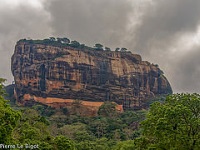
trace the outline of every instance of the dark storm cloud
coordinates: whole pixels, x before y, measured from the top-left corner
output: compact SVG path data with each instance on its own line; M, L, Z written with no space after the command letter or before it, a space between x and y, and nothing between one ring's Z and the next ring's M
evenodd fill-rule
M185 42L183 41L181 42L182 37L186 37L196 33L200 22L200 0L176 0L172 1L162 0L152 0L152 3L148 3L146 7L143 11L141 16L140 21L136 29L131 32L133 38L130 39L127 46L132 47L146 59L159 64L164 71L170 81L174 91L177 92L200 92L200 83L198 82L198 78L200 75L200 71L199 67L200 63L199 59L200 53L200 47L196 47L192 46L187 48L185 48L188 42L192 42L192 38ZM173 48L175 52L173 52Z
M133 10L132 4L127 0L68 0L56 0L51 3L49 10L51 12L53 21L52 22L52 27L55 31L55 35L64 36L69 36L69 38L75 39L79 41L84 43L93 45L97 42L99 42L106 46L116 46L120 45L122 40L127 34L126 28L129 22L129 16Z
M26 37L37 38L41 38L45 37L49 34L50 30L48 26L47 27L47 23L49 19L48 13L41 9L33 7L34 6L29 5L29 3L22 3L18 5L15 6L10 3L10 5L0 0L0 57L1 61L0 68L0 77L2 77L8 80L9 84L13 79L10 69L11 59L11 57L14 51L15 42L22 38L28 38Z
M133 34L136 40L136 45L134 45L135 49L140 49L138 50L144 51L145 54L147 54L149 49L152 50L156 50L156 52L159 48L161 51L167 49L171 47L184 35L192 32L196 32L197 29L199 24L200 19L199 14L200 16L200 1L198 0L175 0L171 1L163 0L154 0L153 3L146 8L141 18L141 23Z
M200 74L200 50L200 46L196 47L193 47L190 52L189 52L185 54L181 57L173 61L173 65L174 71L172 77L172 79L176 85L175 84L176 90L176 92L182 92L180 91L191 92L195 92L199 93L200 91L200 84L199 80Z
M61 37L66 37L91 46L98 42L104 45L112 48L119 47L126 47L136 53L141 54L143 59L155 63L159 64L160 68L164 71L172 86L175 92L200 92L200 82L197 81L200 74L199 62L200 52L200 43L193 47L192 39L188 38L195 34L200 24L200 0L175 0L171 1L163 0L81 0L34 0L42 3L41 7L33 6L30 1L22 0L16 0L21 1L20 5L13 6L5 5L4 0L0 0L0 58L3 63L0 64L0 77L3 77L12 80L10 69L10 59L13 52L16 41L20 39L29 37L35 39L42 39L50 36ZM181 40L187 36L188 41ZM189 42L191 46L187 46Z

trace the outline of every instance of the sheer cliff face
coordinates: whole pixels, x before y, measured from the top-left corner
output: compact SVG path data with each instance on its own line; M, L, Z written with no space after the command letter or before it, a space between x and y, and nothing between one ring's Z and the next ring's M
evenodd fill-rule
M18 42L15 48L15 51L12 57L12 72L14 76L15 84L15 96L19 102L24 103L25 95L29 94L31 100L31 96L38 97L48 98L50 97L62 99L78 99L90 101L104 101L108 100L113 101L126 107L141 106L150 98L156 95L173 93L172 92L170 85L163 73L157 66L141 60L141 56L127 52L120 52L85 50L76 49L69 47L57 47L48 45L36 44L32 44L25 42Z

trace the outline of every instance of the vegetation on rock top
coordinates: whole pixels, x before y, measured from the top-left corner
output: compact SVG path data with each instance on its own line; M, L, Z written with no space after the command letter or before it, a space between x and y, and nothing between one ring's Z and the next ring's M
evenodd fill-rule
M104 48L104 46L102 44L98 43L95 44L94 47L90 47L85 45L86 44L82 44L75 40L71 40L65 37L64 38L60 38L50 37L51 38L40 40L24 39L19 40L17 43L24 42L31 44L37 44L50 45L60 47L71 47L84 50L89 50L106 51L111 51L111 48L107 47ZM124 52L131 52L127 50L129 49L123 47L123 48L119 49L121 48L116 48L115 51Z

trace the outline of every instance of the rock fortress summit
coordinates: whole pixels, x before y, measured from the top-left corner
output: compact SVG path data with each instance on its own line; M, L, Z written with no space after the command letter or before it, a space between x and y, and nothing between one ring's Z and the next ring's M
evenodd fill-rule
M82 100L83 104L89 107L99 107L105 101L112 101L118 104L119 108L123 106L123 108L143 108L148 100L158 95L169 94L173 93L171 87L162 70L160 70L158 66L142 60L140 55L127 52L126 49L122 51L112 51L108 48L104 51L101 45L95 48L88 47L83 44L79 44L77 41L55 40L55 38L49 38L51 39L39 40L30 40L22 39L17 42L14 53L12 57L12 73L14 77L15 85L15 97L18 103L25 105L26 103L35 101L55 107L64 107L71 104L73 100Z

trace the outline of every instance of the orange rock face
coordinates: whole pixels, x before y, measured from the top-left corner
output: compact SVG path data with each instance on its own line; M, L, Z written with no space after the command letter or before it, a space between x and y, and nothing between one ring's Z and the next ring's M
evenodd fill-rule
M29 93L30 97L39 97L43 98L42 103L48 103L46 98L51 98L51 100L60 99L63 103L68 99L77 99L95 102L113 101L125 108L136 107L142 107L145 105L145 101L155 96L155 95L168 94L173 93L169 83L163 73L158 67L158 66L142 60L140 55L134 54L127 52L99 51L84 49L76 49L68 46L62 47L40 44L36 44L28 42L18 42L15 48L15 51L12 57L12 72L14 76L15 84L15 94L18 102L22 103L26 102L24 95Z
M24 93L23 99L26 103L26 101L34 100L35 102L39 102L52 107L57 108L69 108L69 109L74 106L72 105L77 101L73 99L66 99L58 98L46 97L46 98L34 96L35 95L25 94ZM81 107L85 108L85 112L81 115L92 116L98 115L97 114L100 106L103 105L104 102L95 102L91 101L81 100L80 103L80 107L83 106ZM123 112L123 106L121 105L119 105L114 102L116 106L116 110L119 112Z

